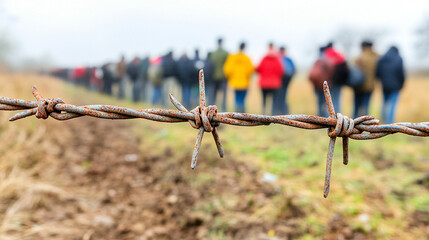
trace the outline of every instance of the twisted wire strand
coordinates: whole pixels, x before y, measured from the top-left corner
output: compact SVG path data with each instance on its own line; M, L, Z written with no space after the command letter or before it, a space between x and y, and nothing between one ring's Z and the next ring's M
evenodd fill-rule
M204 132L212 133L220 157L224 157L224 152L217 129L220 123L239 126L257 126L273 124L278 124L305 129L318 129L327 128L330 139L326 165L324 192L324 198L328 196L330 186L332 163L336 138L343 137L343 164L348 165L348 139L363 140L377 139L395 133L401 133L414 136L425 137L429 136L429 122L413 123L404 122L389 124L379 124L379 120L372 116L364 116L353 119L335 112L327 81L323 85L324 93L329 112L329 118L310 115L284 115L272 116L231 112L218 113L216 105L206 106L204 75L203 70L199 71L199 105L190 111L183 106L173 95L169 95L171 102L178 110L162 109L146 109L136 110L123 107L107 105L90 105L78 106L67 104L60 98L48 99L43 98L37 88L33 85L32 92L37 101L29 101L4 97L0 97L0 110L13 111L24 110L12 116L9 120L14 121L34 115L38 118L45 119L51 117L57 120L67 120L79 117L87 116L105 119L122 119L141 118L153 121L170 123L187 122L198 131L191 162L192 170L196 167L199 152Z

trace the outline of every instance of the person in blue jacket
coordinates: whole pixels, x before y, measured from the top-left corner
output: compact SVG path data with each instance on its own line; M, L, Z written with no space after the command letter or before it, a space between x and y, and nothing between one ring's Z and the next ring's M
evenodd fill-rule
M282 84L279 90L276 101L276 109L275 115L285 115L289 113L289 107L287 103L287 90L290 82L296 71L295 66L291 58L288 57L286 52L286 48L283 46L279 48L280 52L280 59L283 67L284 73L282 77Z
M400 90L402 89L404 84L405 78L405 73L403 61L402 57L400 56L398 48L396 46L392 46L379 60L377 64L376 70L376 74L377 78L381 81L382 85L383 93L383 97L382 118L383 122L389 124L394 122L395 112Z

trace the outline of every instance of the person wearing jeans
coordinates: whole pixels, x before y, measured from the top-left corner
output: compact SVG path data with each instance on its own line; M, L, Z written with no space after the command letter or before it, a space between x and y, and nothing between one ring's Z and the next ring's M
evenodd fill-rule
M211 53L209 57L211 62L213 63L213 81L209 84L208 93L208 100L209 104L216 104L218 92L222 93L221 106L220 111L226 111L226 105L227 83L227 79L224 72L224 66L228 57L229 53L223 49L223 40L224 39L220 38L216 41L218 46L216 50Z
M235 98L236 112L239 112L244 113L245 111L245 99L247 91L248 90L235 90Z
M149 59L148 76L148 78L150 82L153 89L152 94L152 103L153 105L162 104L162 98L163 70L161 65L162 59L162 57L153 57Z
M246 112L245 104L245 100L247 89L249 85L251 77L254 71L254 68L250 59L244 52L245 47L245 43L241 43L239 47L239 52L235 54L229 55L225 63L224 68L224 73L228 80L228 84L235 90L235 111L240 112Z
M287 56L287 52L285 47L283 46L281 47L280 48L280 57L284 71L284 73L282 77L282 85L280 89L279 90L278 98L276 100L280 111L275 114L284 115L285 115L289 113L289 107L287 103L287 92L289 84L291 80L295 73L295 66L292 60Z
M162 85L154 85L153 88L153 94L152 101L152 105L157 105L162 104Z
M343 53L337 50L331 41L325 48L324 53L324 57L334 66L329 87L330 87L330 90L334 107L336 112L341 112L341 91L342 87L348 79L349 75L349 71L346 59Z
M326 48L325 46L319 48L319 58L315 62L312 67L309 73L309 79L312 84L314 88L315 93L317 102L317 112L318 116L324 117L328 117L329 115L324 94L323 87L323 83L326 81L329 85L330 88L332 84L330 84L332 75L334 68L333 64L326 59L324 55L324 52Z
M383 99L382 114L382 118L385 123L390 124L394 122L394 118L396 109L396 105L399 97L399 91L383 91Z
M279 104L276 100L278 99L278 95L281 90L282 84L282 78L284 71L279 55L271 42L268 46L268 51L266 55L262 59L260 63L256 69L259 74L259 85L262 91L263 97L263 114L269 114L266 105L267 96L272 95L272 106L271 115L277 115L281 112L282 104Z
M177 62L178 78L182 88L182 102L184 106L188 109L192 109L192 86L198 84L198 77L197 79L195 75L195 71L194 62L185 54L183 54Z
M376 70L377 62L379 58L378 54L372 49L373 43L369 41L363 41L361 44L361 53L356 60L356 66L364 73L365 77L363 83L359 86L353 88L354 92L354 112L353 117L356 118L360 116L368 115L369 111L370 99L375 87L376 77Z
M227 84L226 80L216 80L212 82L211 85L208 90L209 90L208 95L210 105L211 104L215 104L217 100L217 97L219 91L221 94L221 108L219 108L224 110L222 111L226 111L226 102L227 88Z
M135 57L132 61L127 67L127 74L129 77L129 78L133 84L132 91L132 99L134 102L138 102L140 99L141 82L140 77L140 59L137 57Z
M161 65L163 74L162 86L161 99L161 104L163 107L167 107L167 102L169 92L170 93L177 96L178 95L176 91L178 89L177 78L178 75L177 64L174 58L173 57L173 52L169 51L167 54L162 57Z
M389 124L393 123L395 118L395 112L400 90L402 89L405 81L405 73L404 66L402 58L399 54L398 47L392 46L379 60L377 64L376 71L376 75L380 80L382 84L383 92L382 122Z
M318 117L319 116L327 118L329 117L329 113L324 93L324 91L322 90L315 89L315 93L317 98ZM335 111L337 112L337 109L340 109L341 87L342 86L337 86L333 85L335 86L329 86L331 97Z
M368 115L369 110L370 100L372 93L372 91L368 92L363 92L354 91L354 108L353 117L356 118L360 116L364 116Z
M262 88L262 102L263 114L269 114L266 109L267 109L267 100L270 96L272 100L272 109L271 114L274 115L281 115L281 105L275 100L279 98L279 96L281 89L268 89Z

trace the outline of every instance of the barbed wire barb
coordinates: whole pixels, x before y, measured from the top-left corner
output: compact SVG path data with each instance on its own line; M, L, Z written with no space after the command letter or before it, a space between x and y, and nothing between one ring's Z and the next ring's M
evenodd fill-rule
M170 123L187 122L198 131L190 166L193 170L196 166L204 132L211 132L220 157L224 157L224 152L217 129L221 123L238 126L257 126L273 124L279 124L309 130L326 128L330 138L326 163L324 190L324 198L328 196L330 189L333 155L337 136L343 138L343 164L347 165L349 161L348 146L349 138L357 140L366 140L377 139L395 133L400 133L414 136L425 137L429 136L429 122L413 123L406 122L389 124L379 124L379 121L372 116L364 116L352 119L335 112L328 84L324 82L323 87L325 98L329 113L329 118L311 115L284 115L272 116L231 112L218 113L215 105L206 106L204 72L200 69L199 76L199 105L190 111L183 106L173 95L169 94L170 101L177 110L165 109L146 109L136 110L123 107L107 105L90 105L78 106L67 104L60 98L48 99L43 98L37 88L33 85L32 92L37 101L29 101L4 97L0 97L0 110L11 111L23 110L8 119L14 121L34 115L41 120L51 117L57 120L67 120L83 116L87 116L105 119L124 119L141 118L153 121Z

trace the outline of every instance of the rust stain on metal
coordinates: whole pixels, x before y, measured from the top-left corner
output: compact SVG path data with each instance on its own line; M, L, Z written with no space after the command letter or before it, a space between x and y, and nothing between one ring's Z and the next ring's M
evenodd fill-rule
M77 106L64 103L60 98L46 99L42 97L37 88L33 85L32 92L37 101L29 101L4 97L0 97L0 110L12 111L23 110L8 120L13 121L34 115L38 118L45 119L51 117L57 120L68 120L78 117L87 116L106 119L121 119L142 118L147 120L171 123L180 122L189 122L192 128L199 129L191 161L191 166L193 170L196 166L204 132L211 132L220 157L224 157L224 152L217 129L220 123L239 126L257 126L273 124L280 124L293 127L312 130L317 129L327 128L330 139L327 156L324 189L324 197L328 196L330 188L332 165L336 137L343 137L343 164L347 165L349 161L348 146L349 138L357 140L367 140L380 138L395 133L401 133L414 136L425 137L429 136L429 122L415 123L397 123L380 125L378 120L371 116L364 116L352 119L335 112L327 81L323 85L325 97L330 115L329 118L310 115L289 115L271 116L243 113L227 112L218 114L216 105L206 106L206 101L204 77L204 73L202 69L199 73L199 105L190 111L185 108L173 95L169 95L171 102L178 110L160 109L146 109L136 110L124 107L105 105L95 105Z

